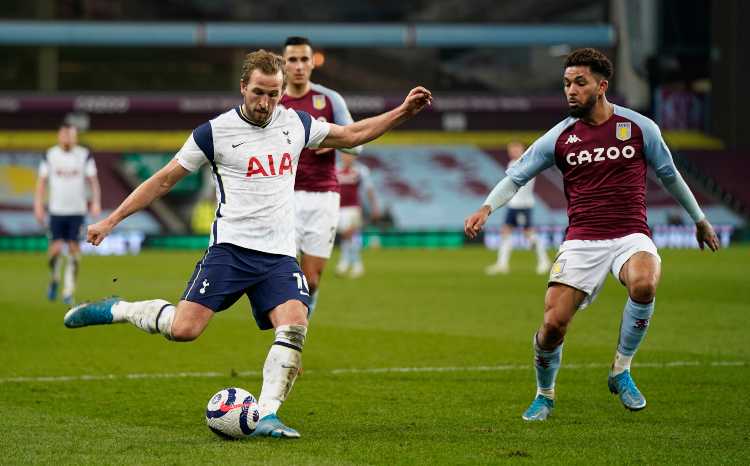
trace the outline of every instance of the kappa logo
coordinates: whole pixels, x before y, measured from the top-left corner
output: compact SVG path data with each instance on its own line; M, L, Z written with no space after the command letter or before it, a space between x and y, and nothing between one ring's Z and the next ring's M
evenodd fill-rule
M202 283L203 286L202 287L199 291L200 294L205 294L206 290L206 289L210 284L207 279L204 279Z
M566 141L565 144L569 144L573 143L582 142L582 140L574 134L571 134Z

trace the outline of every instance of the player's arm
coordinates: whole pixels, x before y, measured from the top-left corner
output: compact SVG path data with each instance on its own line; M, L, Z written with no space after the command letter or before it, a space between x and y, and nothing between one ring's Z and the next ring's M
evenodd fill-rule
M93 176L86 177L90 188L91 196L90 215L94 218L98 217L101 213L101 191L99 181L97 176L93 174Z
M190 173L187 169L183 168L176 159L172 159L169 163L141 184L105 219L88 227L87 236L87 241L97 246L109 234L116 225L129 216L145 208L158 198L169 192L176 183Z
M48 179L47 176L42 176L41 173L38 177L35 191L34 202L34 215L36 219L40 225L45 225L45 212L44 201L46 194L46 188Z
M90 213L92 217L97 218L101 213L101 191L97 173L96 165L92 156L88 156L84 170L91 194L91 200Z
M490 214L510 201L520 188L542 171L554 164L554 154L555 142L559 134L556 126L530 146L515 165L506 171L506 175L493 189L478 210L465 219L464 228L465 234L471 239L475 238L482 229Z
M403 103L396 108L376 116L361 120L345 126L331 124L328 134L318 146L340 149L355 147L373 140L395 127L413 117L431 103L432 96L430 91L422 87L416 87L410 91Z
M665 188L688 213L696 225L696 238L701 249L706 245L714 252L721 246L712 226L701 209L689 187L675 166L671 153L662 137L658 127L655 123L649 121L649 124L644 124L642 128L644 139L644 153L647 161L654 170Z
M352 124L354 121L348 108L346 102L340 94L332 90L328 90L327 94L332 103L333 109L333 123L334 123L340 126L346 126ZM342 148L339 150L356 156L361 154L363 149L362 145L349 148Z

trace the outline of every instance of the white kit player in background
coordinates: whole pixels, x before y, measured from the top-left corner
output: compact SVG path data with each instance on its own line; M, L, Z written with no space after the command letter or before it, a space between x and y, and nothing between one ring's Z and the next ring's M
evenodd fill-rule
M49 240L48 253L50 273L50 281L47 292L48 299L53 301L57 298L64 246L67 245L68 255L64 272L63 301L66 305L73 305L76 281L80 260L80 244L82 228L87 210L94 219L101 214L100 197L100 189L94 159L87 148L77 145L77 130L75 126L65 124L60 126L58 133L58 144L48 149L39 167L34 203L34 214L39 223L49 227ZM48 198L48 218L44 208L45 197ZM87 187L91 197L87 208Z
M535 180L531 179L526 185L522 186L507 204L508 207L504 223L501 228L501 238L498 250L497 262L489 266L485 270L486 274L493 275L500 273L504 274L510 271L509 262L513 246L513 229L521 228L530 246L534 248L537 258L536 274L546 274L551 264L546 253L546 246L542 238L538 237L532 222L532 210L535 204L534 187ZM525 150L524 145L519 142L510 142L507 147L507 152L510 160L506 171L518 163Z
M172 161L135 189L108 218L88 228L87 240L96 246L126 217L144 208L171 189L178 181L208 162L216 180L217 207L208 250L197 264L177 306L163 299L133 302L112 298L76 307L65 315L64 324L69 328L124 322L128 322L149 333L159 333L174 341L190 341L199 337L216 312L227 309L244 295L248 296L258 328L275 330L275 337L263 366L263 383L258 401L261 418L253 435L296 439L300 433L282 424L276 413L289 394L301 366L301 353L306 339L310 296L306 281L297 261L294 234L294 181L300 153L304 148L331 147L352 147L372 140L415 115L432 102L431 92L421 87L413 88L402 104L388 112L345 126L318 121L307 113L278 106L286 81L283 57L261 50L246 55L239 84L244 103L196 128Z
M362 242L361 231L363 224L363 217L362 194L366 195L371 219L377 219L381 216L374 188L368 168L363 164L356 161L356 157L350 154L342 154L341 162L337 167L337 175L340 188L341 199L338 232L341 239L341 254L335 270L337 275L342 276L348 273L350 278L358 278L364 274L364 267L361 257Z

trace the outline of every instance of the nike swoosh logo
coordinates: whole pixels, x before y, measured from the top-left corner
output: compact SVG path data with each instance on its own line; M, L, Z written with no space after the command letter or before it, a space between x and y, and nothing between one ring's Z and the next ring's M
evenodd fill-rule
M227 412L231 410L245 408L243 407L247 407L249 408L256 404L257 403L244 403L229 405L223 403L219 406L219 410L223 412Z
M242 142L237 144L232 144L232 148L234 148L238 147L243 144L247 143L249 141L244 141L246 142Z
M289 131L282 131L282 133L286 136L290 135L289 134Z

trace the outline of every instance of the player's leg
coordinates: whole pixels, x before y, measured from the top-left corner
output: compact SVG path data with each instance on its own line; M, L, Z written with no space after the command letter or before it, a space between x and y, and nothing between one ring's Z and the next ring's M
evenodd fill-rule
M656 289L660 278L661 269L659 256L651 240L644 235L640 235L619 259L626 261L621 266L615 262L613 270L628 290L628 298L623 311L617 348L608 383L611 392L618 395L624 406L631 410L639 410L645 408L646 400L633 381L630 369L632 360L646 334L654 310Z
M365 270L361 255L362 247L362 240L361 231L358 227L353 233L351 239L351 251L352 265L350 273L350 278L358 278L364 275Z
M546 245L537 234L536 229L530 226L524 229L524 233L530 246L534 249L537 257L536 273L540 275L546 274L549 270L550 262L546 252Z
M561 363L564 336L573 317L586 296L584 292L570 286L557 283L551 283L545 297L545 307L543 323L534 336L533 340L534 356L534 365L537 383L537 392L534 400L522 417L526 420L545 420L549 415L554 405L555 393L555 382Z
M310 292L310 313L312 314L317 304L319 285L328 259L324 257L314 256L314 255L303 253L301 259L301 268L307 280Z
M299 266L292 257L281 259L270 276L247 291L257 324L262 330L274 328L275 336L263 366L263 384L258 401L261 418L253 435L289 438L299 438L299 433L283 424L277 416L278 409L287 398L298 375L302 364L301 360L307 332L308 318L309 289Z
M76 287L76 281L79 269L80 259L80 246L77 240L66 241L68 248L68 257L65 266L63 276L63 290L62 295L63 303L67 305L72 306L74 302L74 295Z
M47 292L47 296L50 301L54 301L57 297L59 287L60 273L63 263L62 253L64 245L64 241L61 239L55 239L50 241L48 248L48 264L50 272L50 278Z
M496 263L489 266L485 269L486 273L490 275L494 275L500 273L509 273L509 261L513 246L512 237L513 228L511 224L511 219L512 215L509 208L508 216L506 219L506 223L501 226L500 236L500 240L498 248L498 255Z
M335 269L335 273L340 276L343 276L349 269L352 263L352 244L353 230L348 229L346 230L339 230L338 235L340 239L340 257Z

